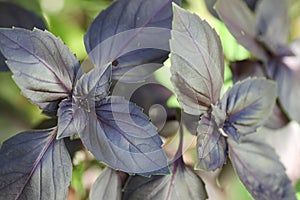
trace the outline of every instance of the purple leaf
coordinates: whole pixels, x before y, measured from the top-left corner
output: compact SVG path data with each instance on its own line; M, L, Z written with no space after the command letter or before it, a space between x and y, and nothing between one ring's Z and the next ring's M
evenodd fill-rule
M2 53L0 51L0 72L5 72L9 71L9 69L5 62L6 60Z
M155 174L166 174L169 172L166 157L162 148L161 149L162 142L157 133L156 129L150 122L147 116L143 114L139 107L121 97L107 97L102 100L95 103L95 109L87 113L89 118L88 123L83 132L79 133L84 145L88 148L98 160L104 162L111 167L115 169L119 169L128 173L148 175Z
M71 95L73 84L79 67L77 59L63 43L62 41L54 36L50 32L37 29L34 29L33 31L17 28L11 29L0 29L0 49L7 60L7 63L10 69L13 73L13 77L23 94L42 109L48 108L51 104Z
M171 51L171 66L172 77L171 79L175 87L175 91L178 97L178 99L185 112L194 115L198 115L206 111L211 104L215 104L219 99L224 77L224 65L222 49L220 40L215 31L209 26L207 22L203 21L196 15L182 9L175 5L174 6L174 14L172 36L170 43Z
M243 61L238 61L230 63L230 67L232 72L233 78L234 83L241 81L250 77L266 77L267 75L265 70L264 69L263 63L260 62L256 60L241 60Z
M215 17L219 19L219 17L215 9L214 10L214 6L217 1L218 0L205 0L206 6L210 13ZM254 11L258 0L243 0L252 11Z
M232 135L244 135L249 134L255 132L258 127L264 124L264 123L269 116L273 108L276 98L276 84L272 81L261 78L254 78L250 79L247 79L234 85L229 91L225 93L222 99L222 106L224 106L226 110L227 116L226 123L234 128L227 127L229 131L233 131L236 133L226 133Z
M21 133L4 142L0 150L0 199L47 199L51 200L58 199L66 199L68 191L68 187L70 183L72 175L72 165L70 157L64 144L63 140L56 141L56 129L30 131Z
M258 4L256 10L256 29L259 41L260 41L267 46L269 50L270 50L278 56L282 50L287 42L288 37L289 33L289 16L288 1L276 0L261 0Z
M267 55L263 47L256 39L257 34L256 31L256 24L254 15L244 3L240 0L219 0L216 5L217 12L222 20L226 25L230 31L240 44L250 51L257 57L263 60L267 60Z
M166 176L153 176L149 178L140 176L136 176L130 177L128 181L125 186L125 190L123 200L139 199L156 199L173 200L190 199L194 199L203 200L207 198L207 195L205 190L204 185L200 178L190 169L180 162L176 161L172 166L172 175Z
M112 70L111 65L107 65L109 66L102 67L98 67L93 69L87 73L82 75L76 83L73 94L75 101L87 101L92 102L100 100L107 96L108 94L111 82L111 76Z
M179 3L179 0L118 0L113 3L105 10L100 13L92 23L87 33L84 38L86 50L96 67L102 66L107 63L112 62L114 66L113 71L113 78L131 82L142 80L155 70L159 68L168 56L169 50L168 40L170 39L170 32L172 17L172 2Z
M46 29L46 26L41 17L37 16L36 14L17 5L12 3L6 2L0 2L0 27L10 28L14 27L18 27L28 29L32 29L35 27L44 30Z
M68 137L74 134L77 134L83 131L83 130L87 124L88 118L87 112L91 112L91 110L95 110L95 101L99 101L108 95L110 85L111 73L111 65L101 68L99 67L93 69L87 73L82 75L76 82L72 97L72 100L68 99L63 100L59 105L58 114L58 138Z
M233 81L236 82L241 81L247 78L252 77L267 77L267 72L264 68L263 64L257 61L251 60L244 60L242 61L234 62L230 65L233 76ZM264 126L265 126L272 129L277 129L282 127L286 125L289 121L288 117L286 115L281 109L278 103L279 102L277 102L274 107L272 113Z
M255 199L269 200L270 199L283 199L296 200L295 193L290 181L286 175L284 166L280 162L278 157L273 149L265 143L259 142L255 140L245 139L241 143L237 143L230 139L228 139L229 147L229 156L234 168L240 179L243 183L247 189Z
M272 130L265 128L260 129L254 137L258 138L259 140L264 141L274 148L274 149L280 158L280 160L285 167L286 168L286 172L292 183L295 186L300 178L300 168L297 166L300 166L300 147L299 143L300 139L300 126L296 121L292 121L286 126L280 129Z
M108 167L106 167L101 173L92 186L89 196L90 200L102 199L121 200L122 194L122 183L120 178L117 172L114 170Z
M10 28L13 27L21 27L27 29L32 29L35 27L41 29L46 29L46 26L41 18L33 13L17 5L7 2L0 2L0 27ZM5 58L0 52L0 72L3 71L9 71L9 69L6 64L5 62Z
M278 96L282 107L290 118L299 122L300 122L300 114L299 112L300 106L299 102L300 94L299 86L300 82L300 70L298 69L292 69L290 68L284 63L280 60L276 59L272 60L268 63L268 69L271 76L277 83L278 87Z
M199 169L213 171L221 167L226 162L227 154L227 146L225 138L220 132L218 127L214 120L210 117L204 114L201 118L197 131L197 155L198 161L195 168Z
M57 114L58 118L58 128L57 139L59 139L73 135L78 134L83 131L84 128L87 124L88 120L88 116L84 108L81 108L76 105L72 100L68 99L65 99L60 102L59 107Z

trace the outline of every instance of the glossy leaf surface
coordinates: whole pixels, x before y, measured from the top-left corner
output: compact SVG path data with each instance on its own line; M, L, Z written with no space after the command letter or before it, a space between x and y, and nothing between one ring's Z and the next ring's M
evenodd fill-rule
M121 189L122 191L122 185L121 180L117 172L114 170L108 167L106 167L101 173L92 186L89 196L90 200L106 199L117 200L121 200L122 194Z
M138 200L143 199L148 200L152 199L163 200L171 200L192 199L196 199L203 200L207 198L206 192L203 184L200 178L191 170L182 163L177 163L175 162L172 167L172 175L164 176L153 176L149 178L140 176L134 176L129 178L129 180L125 186L124 200Z
M136 174L150 175L154 173L163 174L168 174L168 164L163 149L161 148L162 142L157 133L156 129L150 122L147 116L143 114L139 107L120 97L107 97L95 104L95 111L87 112L88 116L88 123L82 133L79 133L84 144L94 155L98 160L104 162L114 169L119 169L129 173Z
M275 103L276 97L276 90L277 90L275 82L261 78L254 78L250 79L247 79L234 85L222 98L222 105L225 106L227 117L226 122L235 128L233 129L226 129L229 131L236 131L236 133L227 133L233 135L244 135L249 134L255 132L258 127L264 124L264 123L269 116L272 110Z
M13 77L18 86L20 87L23 94L42 109L49 107L51 103L56 102L64 98L68 97L71 93L75 77L79 66L76 58L64 44L61 40L57 38L49 32L36 29L32 31L18 28L12 29L0 29L0 49L4 56L6 57L8 66L13 73Z
M169 50L168 40L170 39L170 31L172 19L172 2L178 3L178 0L117 0L111 4L108 8L100 13L92 23L84 39L86 49L96 67L101 66L110 62L114 62L113 75L113 79L121 79L125 81L142 80L147 76L160 67L168 56Z
M196 169L211 170L215 170L221 167L225 163L227 156L227 144L224 136L220 132L218 127L214 120L210 116L204 115L201 119L197 129L197 157L198 161L196 165Z
M70 183L72 175L72 165L70 157L64 144L63 140L56 141L56 129L51 129L49 130L30 131L21 133L11 138L4 143L0 150L0 193L0 199L47 199L51 200L66 199L68 191L68 187Z
M239 144L230 139L229 140L229 156L233 165L233 166L239 177L247 189L255 199L265 200L274 199L283 199L296 200L295 193L290 181L285 173L285 168L280 162L278 157L273 149L265 143L260 142L255 140L245 139Z
M264 49L261 44L257 40L256 23L254 15L246 5L240 0L219 0L216 5L216 9L218 14L224 23L225 23L229 30L239 43L254 54L257 57L263 60L267 60L267 55Z
M171 51L171 66L172 77L171 79L175 87L175 91L178 97L178 99L185 112L195 115L198 115L206 111L211 104L215 104L218 100L220 96L220 92L223 84L224 72L224 65L222 49L219 38L214 30L209 26L207 22L203 21L196 15L182 9L175 5L174 6L174 14L172 36L170 43Z

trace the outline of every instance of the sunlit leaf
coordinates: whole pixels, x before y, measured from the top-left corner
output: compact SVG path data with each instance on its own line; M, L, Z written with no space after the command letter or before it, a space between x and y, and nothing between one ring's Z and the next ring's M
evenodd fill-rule
M117 200L121 200L122 194L121 189L122 191L122 185L121 180L117 172L114 170L108 167L106 167L101 173L92 186L89 197L90 197L90 200L106 199Z
M20 87L23 94L42 109L49 108L51 104L69 96L71 93L73 85L79 65L76 58L63 43L62 41L54 36L49 32L36 29L32 31L19 28L8 29L4 28L0 30L0 49L7 60L7 64L13 73L13 77L18 86Z
M216 5L216 9L219 16L226 25L231 33L232 33L239 43L243 45L247 49L253 53L254 55L263 60L267 60L267 55L261 44L256 40L257 33L256 30L256 24L254 15L246 5L240 0L219 0Z
M126 185L125 184L124 200L136 200L140 199L149 200L153 199L160 200L173 200L190 199L194 199L203 200L207 198L206 192L203 184L201 180L192 170L185 166L183 162L177 161L172 165L172 175L164 176L152 176L149 178L140 176L136 176L130 177Z
M195 115L198 115L206 111L211 104L215 104L219 99L224 77L224 65L222 49L220 41L215 31L211 28L207 22L203 21L196 15L182 9L175 5L174 6L174 14L172 36L170 43L171 49L171 65L172 79L178 99L185 112Z
M166 157L162 148L161 149L162 142L157 133L156 129L150 122L147 116L138 107L121 97L107 97L95 104L95 111L87 112L88 116L88 123L83 132L79 133L84 144L93 154L98 160L104 162L114 169L119 169L128 173L148 175L155 174L166 174L169 172Z
M47 199L51 200L62 199L66 199L68 191L68 187L71 181L72 171L72 165L71 160L63 140L56 141L56 130L54 129L47 130L31 131L21 133L4 142L4 143L0 150L0 199Z
M196 165L196 169L211 170L215 170L221 167L225 163L227 156L227 146L225 138L220 132L219 128L215 122L210 116L205 115L201 117L201 119L197 131L197 157L198 161Z
M170 39L170 32L172 17L172 2L178 3L178 0L117 0L111 4L108 8L99 14L92 23L84 39L86 49L94 64L98 67L113 61L113 78L131 82L142 80L154 71L159 68L168 56L169 50L168 40Z
M283 199L296 200L295 193L290 181L285 173L285 168L280 162L278 157L273 149L265 143L260 142L256 140L245 139L241 143L237 143L230 139L228 140L229 146L229 156L233 165L233 166L239 177L247 189L255 199L267 200L274 199Z
M276 97L276 86L275 82L261 78L253 78L251 79L247 79L234 85L222 98L222 105L225 106L227 115L226 123L229 123L228 131L232 131L237 133L227 133L233 135L244 135L249 134L255 132L258 127L264 124L268 118L272 110L275 103ZM230 126L235 127L230 129Z

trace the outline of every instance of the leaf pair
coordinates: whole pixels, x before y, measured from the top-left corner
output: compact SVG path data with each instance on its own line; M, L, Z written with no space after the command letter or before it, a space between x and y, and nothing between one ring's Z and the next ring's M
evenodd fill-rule
M215 32L206 22L201 20L197 15L187 12L174 5L174 14L171 44L171 63L172 79L179 102L185 112L195 115L200 115L201 119L197 128L197 152L198 162L195 167L206 170L215 170L221 167L225 163L228 153L234 167L251 194L257 198L257 191L262 192L263 199L268 199L275 194L280 197L294 199L294 193L283 167L274 151L264 143L259 144L254 140L250 143L246 136L256 131L264 122L268 117L273 107L276 97L276 86L274 82L261 78L254 78L245 80L236 84L220 98L224 74L224 64L220 40ZM259 169L262 176L267 178L263 180L258 180L251 174L258 173L252 169L247 169L242 168L257 161L251 158L257 157L261 160L272 152L270 163L276 165L274 172L265 171L268 167L269 163L262 161ZM281 190L272 186L276 182L275 186L286 188ZM257 150L249 151L249 148L257 148ZM270 176L273 173L279 174L274 176Z
M299 61L300 55L298 50L300 45L298 41L295 41L288 46L287 42L289 30L288 2L279 0L262 0L257 5L254 13L248 9L246 5L241 0L219 0L216 5L216 9L220 17L237 40L241 44L255 55L256 57L265 62L268 73L264 75L275 80L278 84L278 96L281 104L285 112L287 112L289 118L300 122L300 116L298 111L299 105L297 100L300 96L300 93L297 86L300 84L299 80ZM246 67L242 66L246 71ZM289 95L286 94L288 91Z

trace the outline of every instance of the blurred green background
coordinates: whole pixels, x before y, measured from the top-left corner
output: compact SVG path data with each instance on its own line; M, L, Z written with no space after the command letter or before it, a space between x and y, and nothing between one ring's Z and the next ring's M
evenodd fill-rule
M62 39L76 56L82 61L87 57L84 46L83 37L91 22L101 10L105 9L113 0L15 0L9 0L33 12L42 17L47 25L49 31ZM10 137L22 131L28 130L37 126L47 118L38 108L30 103L27 99L20 95L20 91L13 81L9 72L0 73L0 144ZM69 199L86 199L88 195L88 191L92 182L101 172L103 166L99 165L87 151L81 151L76 153L73 163L74 163L72 186L70 189ZM249 52L239 45L222 23L210 15L205 6L204 0L184 0L182 6L191 11L196 13L211 24L219 34L222 42L226 64L230 61L240 60L250 56ZM237 179L231 167L225 167L224 172L220 178L220 184L225 186L226 194L223 199L240 200L252 199L247 192ZM291 0L291 9L290 11L292 20L291 27L290 39L300 38L300 0ZM167 87L172 88L169 78L168 67L158 70L155 75L160 82ZM224 88L231 86L231 74L229 68L226 66ZM172 98L169 105L176 106L177 104L176 98ZM300 182L296 187L298 194L298 199L300 199Z

